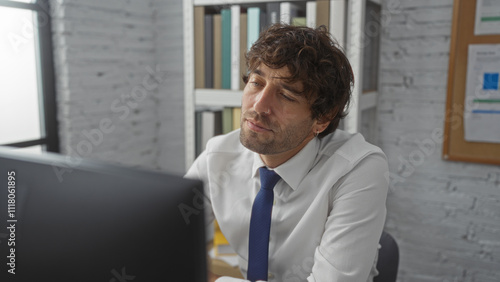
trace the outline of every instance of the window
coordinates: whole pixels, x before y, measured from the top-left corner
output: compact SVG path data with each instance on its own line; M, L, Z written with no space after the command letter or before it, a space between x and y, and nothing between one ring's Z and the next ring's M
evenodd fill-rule
M48 0L18 1L10 1L0 0L0 70L0 145L16 147L31 151L47 151L58 152L59 148L56 115L54 72L52 51L50 12Z
M366 1L364 37L363 56L364 56L363 63L363 92L377 91L378 87L379 66L380 48L380 35L382 31L381 5L370 1Z

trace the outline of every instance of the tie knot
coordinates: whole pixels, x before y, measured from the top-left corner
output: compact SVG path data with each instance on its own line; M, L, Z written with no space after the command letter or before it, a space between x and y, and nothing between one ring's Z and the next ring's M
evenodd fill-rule
M281 178L275 171L267 169L266 167L261 167L259 169L261 184L261 189L272 190L276 184Z

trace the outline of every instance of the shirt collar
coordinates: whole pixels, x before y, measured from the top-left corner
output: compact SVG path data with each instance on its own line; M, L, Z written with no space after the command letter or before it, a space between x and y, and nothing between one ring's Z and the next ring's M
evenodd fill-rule
M294 156L284 163L274 169L277 174L294 190L296 190L303 179L310 170L318 152L320 144L318 138L313 138L305 147ZM252 167L253 177L258 177L258 168L265 166L264 162L263 162L258 153L254 153L254 158Z

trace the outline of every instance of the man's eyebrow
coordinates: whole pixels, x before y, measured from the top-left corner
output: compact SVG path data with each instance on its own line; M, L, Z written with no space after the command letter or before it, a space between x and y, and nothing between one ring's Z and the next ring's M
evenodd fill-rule
M264 76L264 74L260 69L256 69L254 70L249 74L255 74L260 76Z

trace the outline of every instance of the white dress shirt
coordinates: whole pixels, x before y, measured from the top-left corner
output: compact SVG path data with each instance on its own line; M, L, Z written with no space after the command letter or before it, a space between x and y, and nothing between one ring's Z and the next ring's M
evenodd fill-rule
M337 129L334 134L330 134L321 139L315 137L298 153L286 162L274 169L282 178L274 187L274 203L272 213L269 249L269 281L350 282L369 281L376 272L373 268L376 259L378 243L385 221L388 184L388 168L385 156L379 148L366 142L360 134L352 135ZM260 188L259 168L265 165L258 154L245 148L239 141L239 129L228 134L212 138L208 143L206 149L195 161L185 177L202 179L205 184L207 218L209 222L216 218L223 233L238 256L241 273L246 277L248 257L249 224L253 201Z

